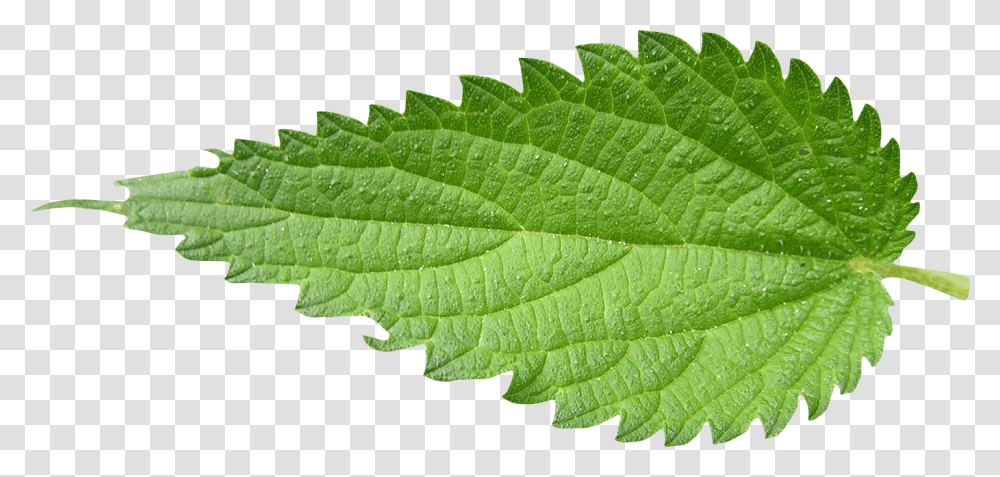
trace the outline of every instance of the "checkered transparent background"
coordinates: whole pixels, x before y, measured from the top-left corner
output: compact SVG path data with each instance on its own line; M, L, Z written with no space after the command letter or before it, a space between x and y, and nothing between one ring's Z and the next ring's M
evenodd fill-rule
M1000 2L982 1L652 1L360 1L182 1L6 0L0 6L0 459L0 473L12 475L203 475L642 474L980 475L1000 473L1000 308L994 298L1000 265ZM459 74L491 75L520 88L517 57L544 58L582 75L573 45L608 41L636 50L638 29L675 33L699 48L701 31L720 32L748 55L755 39L773 46L785 69L791 57L802 58L826 84L836 75L848 85L857 113L867 101L881 113L884 140L899 138L903 171L918 174L922 212L910 227L919 234L900 262L972 275L974 295L965 303L898 279L884 282L895 299L894 328L879 366L869 367L854 394L835 397L825 415L810 423L800 410L780 436L765 440L759 424L729 444L712 445L707 429L688 446L662 448L662 433L642 443L615 443L615 421L581 431L551 428L552 403L523 406L501 400L510 375L482 381L436 382L422 377L423 350L380 353L366 348L361 335L386 336L370 319L307 319L293 310L297 287L224 283L225 264L188 262L172 251L179 239L122 229L123 217L89 211L27 212L47 201L72 198L124 199L128 192L113 180L216 164L204 148L230 149L236 137L275 142L278 127L315 131L315 110L336 111L364 120L371 102L401 110L405 89L460 100Z

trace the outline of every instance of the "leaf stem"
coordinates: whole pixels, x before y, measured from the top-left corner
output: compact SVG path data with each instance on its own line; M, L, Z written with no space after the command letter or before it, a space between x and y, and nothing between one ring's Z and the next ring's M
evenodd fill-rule
M934 289L965 301L970 294L970 280L967 276L947 272L890 264L875 263L864 257L858 257L850 261L850 267L859 272L871 272L883 278L893 277L906 279Z

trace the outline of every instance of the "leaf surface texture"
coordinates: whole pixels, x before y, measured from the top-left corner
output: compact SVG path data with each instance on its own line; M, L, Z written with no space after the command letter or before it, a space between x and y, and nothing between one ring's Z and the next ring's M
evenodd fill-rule
M645 440L663 428L667 446L687 443L709 422L715 442L732 440L759 417L769 437L784 429L803 395L814 418L827 409L834 386L852 392L861 376L861 357L876 365L892 327L887 307L893 303L876 273L859 273L849 262L861 256L875 263L892 263L915 235L905 228L918 212L914 174L899 177L899 146L891 139L883 148L877 113L867 105L855 121L846 87L836 78L824 92L816 75L806 64L793 59L786 78L770 48L759 42L748 61L724 38L706 33L700 53L673 35L641 32L638 58L619 46L598 44L577 47L586 74L583 81L547 61L522 59L523 93L488 77L464 76L462 105L408 91L404 114L373 105L367 125L338 114L319 113L317 135L282 129L279 146L240 140L231 154L215 150L220 166L123 180L131 195L125 202L70 201L65 204L126 214L128 227L157 234L184 234L177 251L187 259L227 261L230 282L300 284L299 311L309 317L370 316L389 332L388 340L366 339L380 351L426 345L426 376L440 380L486 378L514 371L506 399L520 404L556 400L555 426L590 427L620 414L619 441Z

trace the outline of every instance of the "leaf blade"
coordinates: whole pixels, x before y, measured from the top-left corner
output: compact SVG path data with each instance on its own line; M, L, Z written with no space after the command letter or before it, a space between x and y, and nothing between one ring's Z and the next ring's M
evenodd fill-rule
M769 437L781 432L804 395L813 419L827 409L834 384L847 393L858 384L862 356L875 365L892 326L886 309L892 302L874 269L853 266L858 256L889 264L914 237L905 227L916 213L914 176L899 177L899 150L894 141L881 148L878 115L868 106L854 122L846 89L836 79L824 93L814 72L796 60L785 79L771 49L759 42L748 62L721 36L705 34L700 54L676 37L643 31L638 58L614 44L578 46L586 77L583 82L550 62L523 59L524 93L488 77L462 76L462 106L410 91L403 114L373 105L368 124L331 113L319 113L316 136L282 129L279 146L239 140L231 154L215 150L220 166L121 181L131 192L126 202L60 201L38 209L78 206L126 214L126 226L153 233L186 235L177 252L188 259L228 261L230 282L289 283L301 285L296 309L307 316L368 315L389 332L388 340L365 339L374 348L387 351L425 344L428 377L441 380L484 378L514 371L506 399L516 402L556 401L555 426L588 427L620 414L619 440L641 440L664 428L667 446L689 442L708 421L716 443L744 434L753 419L760 418Z

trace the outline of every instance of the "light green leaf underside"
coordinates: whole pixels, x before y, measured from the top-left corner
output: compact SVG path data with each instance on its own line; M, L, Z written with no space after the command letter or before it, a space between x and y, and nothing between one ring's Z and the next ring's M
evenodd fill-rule
M877 363L892 325L886 308L893 303L875 273L860 273L848 263L859 256L876 263L892 263L914 236L905 228L917 213L915 176L899 177L899 150L894 140L881 148L880 121L869 106L855 122L846 88L836 78L824 93L814 72L795 59L785 79L771 50L759 42L748 62L723 38L706 33L700 54L675 36L642 32L638 59L619 47L605 44L579 46L585 82L543 60L522 60L524 93L489 78L465 76L462 105L409 91L404 114L373 105L368 124L335 114L320 112L317 135L280 130L281 147L239 140L232 155L217 150L220 166L119 181L131 191L125 202L69 201L47 205L95 208L127 215L127 227L154 233L186 235L177 252L190 259L228 261L227 281L300 284L299 311L309 316L369 315L389 332L389 340L367 339L375 349L390 350L426 345L428 377L441 380L484 378L514 371L507 399L520 404L556 400L555 426L584 428L620 415L619 440L644 440L663 428L667 446L689 442L708 421L717 443L739 436L759 417L769 437L781 432L804 395L813 418L826 410L834 385L850 393L861 376L861 358Z

